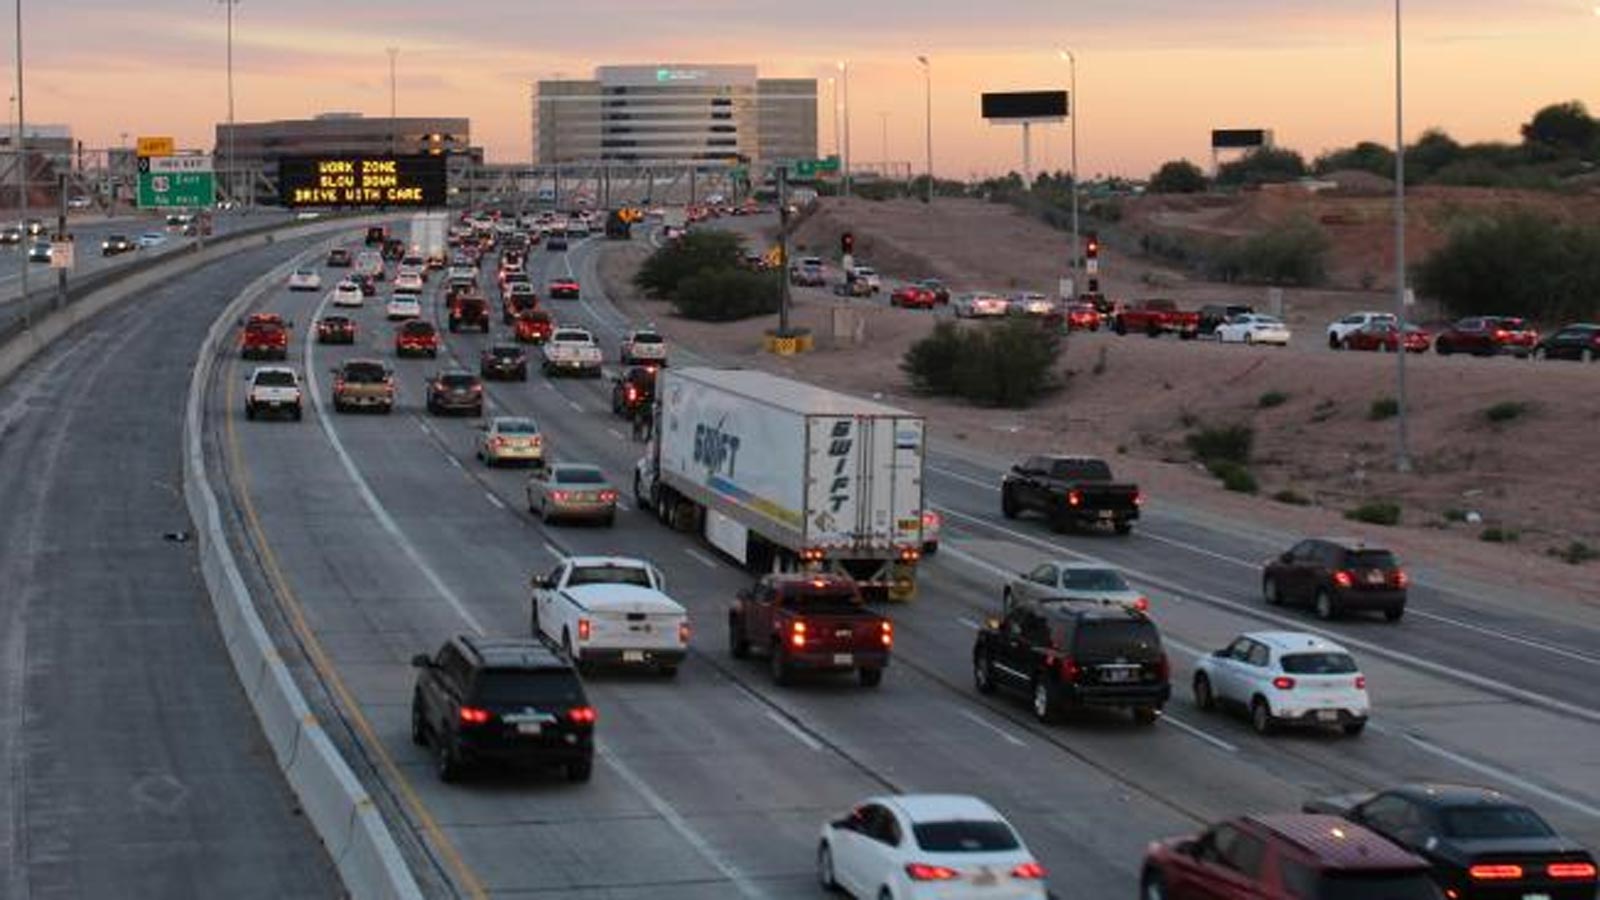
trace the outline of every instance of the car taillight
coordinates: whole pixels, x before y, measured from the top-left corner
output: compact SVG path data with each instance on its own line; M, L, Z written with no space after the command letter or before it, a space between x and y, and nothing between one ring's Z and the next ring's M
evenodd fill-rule
M579 641L588 641L592 633L592 627L591 620L581 617L578 621L578 637Z
M552 492L552 499L558 502L565 502L568 498L568 493L565 491L558 491L560 490Z
M626 390L627 401L632 402L637 399L637 390L634 386L629 385Z
M938 527L941 523L941 516L935 511L930 511L923 512L922 519L924 529Z
M1493 335L1494 339L1498 341L1502 341L1506 340L1510 337L1510 333L1508 331L1501 329L1497 329Z
M793 647L797 648L801 648L805 647L807 638L807 625L803 620L798 620L791 623L791 631L790 642Z
M1469 876L1476 881L1503 881L1520 879L1524 875L1522 866L1515 864L1479 864L1469 867Z
M1396 570L1393 574L1393 583L1398 587L1405 588L1409 583L1409 577L1404 570Z
M1134 608L1142 612L1147 612L1150 605L1148 598L1140 595L1133 603Z
M948 867L921 863L908 863L905 867L905 871L908 877L914 881L946 881L955 879L959 877L959 872Z
M1082 492L1076 489L1071 489L1067 495L1067 502L1069 506L1076 507L1082 505Z
M880 641L885 648L890 648L893 643L893 626L891 622L885 620L880 623Z
M1275 689L1282 690L1292 690L1295 686L1295 679L1285 676L1278 676L1273 679L1272 685Z
M1030 861L1017 866L1011 870L1011 877L1021 879L1044 879L1047 874L1046 869L1037 862Z
M458 715L460 723L464 725L480 725L487 724L491 719L493 714L484 709L467 706L459 707Z
M1145 501L1145 496L1142 491L1136 491L1134 495L1133 500L1135 506L1142 506Z
M1156 668L1157 674L1159 679L1164 681L1170 678L1170 662L1167 654L1163 652L1158 661Z
M1548 875L1553 878L1564 879L1596 879L1597 871L1595 864L1584 862L1549 863L1546 870Z
M689 624L685 621L679 623L678 630L678 639L680 644L686 645L690 642L691 632Z
M1061 678L1068 682L1076 682L1079 678L1081 674L1081 668L1073 658L1069 657L1062 657L1058 662L1059 673Z
M594 725L597 721L597 712L593 707L587 706L582 706L569 709L567 713L567 717L573 724L590 725Z
M805 548L800 551L799 556L803 562L821 562L825 557L825 551L821 548Z
M333 385L333 390L337 392L343 390L345 383L343 378L336 378L336 379Z
M899 559L904 562L911 562L917 560L920 556L920 551L914 547L901 547L898 552Z
M1365 690L1367 686L1367 680L1364 675L1357 675L1354 681L1355 688L1359 690Z
M1334 572L1333 578L1336 585L1341 588L1348 588L1352 586L1354 582L1353 576L1351 572L1344 570L1339 570Z
M613 490L605 490L600 492L600 498L602 502L614 502L617 500L618 496L617 492Z

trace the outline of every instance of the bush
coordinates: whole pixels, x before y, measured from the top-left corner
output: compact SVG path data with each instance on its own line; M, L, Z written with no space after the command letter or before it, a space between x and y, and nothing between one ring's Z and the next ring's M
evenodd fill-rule
M1185 436L1186 445L1198 460L1208 465L1219 462L1229 462L1241 466L1249 465L1253 446L1253 430L1249 425L1237 424L1202 429Z
M1353 509L1346 511L1345 518L1354 521L1386 526L1393 526L1399 524L1401 517L1401 508L1399 504L1391 501L1375 500L1364 503Z
M1289 395L1281 391L1274 390L1263 393L1258 399L1258 407L1262 409L1268 409L1277 407L1283 405L1288 399Z
M685 280L704 271L743 268L742 238L730 232L716 231L695 231L687 234L680 240L668 244L653 252L644 262L634 277L634 284L649 297L670 300L675 298L680 287Z
M1380 421L1397 416L1399 412L1399 403L1394 397L1381 397L1373 401L1369 409L1368 418L1373 421Z
M1284 489L1274 493L1273 498L1275 501L1289 505L1302 506L1309 506L1312 502L1310 498L1292 489Z
M1227 490L1241 493L1254 494L1258 492L1258 484L1252 473L1244 466L1234 462L1223 460L1215 460L1207 464L1208 471L1219 479Z
M1059 360L1061 345L1058 333L1025 319L1012 319L991 327L963 328L952 322L939 322L928 336L910 346L900 364L915 389L929 394L958 396L988 406L1023 407L1058 385L1051 371Z
M1255 185L1263 183L1295 181L1307 174L1307 168L1301 155L1294 150L1264 146L1251 151L1241 159L1220 165L1216 180L1217 184L1227 186Z
M1573 541L1565 548L1550 548L1548 554L1573 565L1582 564L1600 557L1600 552L1581 541Z
M1521 536L1516 530L1507 529L1497 526L1490 526L1482 531L1479 536L1481 541L1492 543L1503 543L1516 542Z
M1467 521L1468 515L1467 511L1457 508L1449 508L1443 511L1443 519L1448 522L1459 523Z
M1485 418L1491 423L1497 424L1511 421L1520 417L1529 410L1528 403L1517 401L1504 401L1488 407L1484 412Z
M1417 269L1417 287L1421 293L1437 298L1451 314L1462 316L1493 314L1521 316L1547 322L1586 320L1600 314L1600 229L1592 225L1565 225L1526 211L1464 221L1453 230L1445 244L1428 256Z
M1263 231L1246 238L1220 244L1209 265L1211 274L1221 280L1231 282L1240 281L1307 286L1319 283L1326 278L1326 257L1330 244L1328 237L1319 226L1309 220L1299 219L1284 226Z
M1151 176L1147 189L1149 193L1162 194L1173 194L1196 193L1205 191L1207 186L1207 178L1199 166L1187 160L1173 160L1165 163Z
M718 322L731 321L777 312L781 301L781 276L774 272L760 272L742 269L708 269L691 275L679 284L672 301L679 314L689 319Z

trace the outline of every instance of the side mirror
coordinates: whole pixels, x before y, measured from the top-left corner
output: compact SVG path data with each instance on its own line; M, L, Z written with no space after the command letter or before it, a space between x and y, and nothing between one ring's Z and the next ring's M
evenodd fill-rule
M1228 657L1230 652L1229 648L1223 648L1212 651L1211 656L1218 658L1224 658Z
M430 657L425 654L417 654L412 657L411 663L413 667L423 669L431 668L433 663Z

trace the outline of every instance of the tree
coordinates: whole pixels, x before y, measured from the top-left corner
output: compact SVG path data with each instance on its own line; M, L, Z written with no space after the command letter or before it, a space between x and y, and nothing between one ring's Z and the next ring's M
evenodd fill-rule
M1314 165L1315 171L1320 174L1349 170L1361 171L1385 177L1393 177L1395 162L1394 153L1388 148L1372 141L1363 141L1352 147L1328 151L1317 158Z
M1559 155L1578 155L1591 151L1600 131L1600 124L1589 115L1584 104L1580 100L1548 105L1536 112L1531 121L1521 126L1521 133L1525 144L1547 150Z
M691 232L676 241L666 244L648 257L634 277L634 284L648 295L657 299L673 299L684 280L705 270L740 268L743 263L742 238L732 232L708 230Z
M1462 146L1441 129L1429 129L1420 136L1417 142L1406 147L1407 183L1424 181L1431 174L1459 160L1462 153Z
M1417 270L1417 286L1422 293L1437 298L1455 315L1505 314L1522 316L1549 323L1594 319L1600 311L1600 230L1590 226L1567 226L1525 211L1471 222L1455 229L1445 244L1428 256Z
M1197 165L1185 159L1165 162L1150 178L1148 189L1150 193L1169 194L1200 193L1207 189L1207 179L1204 173Z
M753 271L743 268L716 268L702 270L684 279L673 294L672 301L679 314L686 318L702 321L732 321L777 312L781 301L781 278L778 273Z
M1218 184L1234 186L1293 181L1306 175L1307 169L1303 158L1297 151L1264 146L1252 151L1241 159L1224 164L1220 168L1216 180Z

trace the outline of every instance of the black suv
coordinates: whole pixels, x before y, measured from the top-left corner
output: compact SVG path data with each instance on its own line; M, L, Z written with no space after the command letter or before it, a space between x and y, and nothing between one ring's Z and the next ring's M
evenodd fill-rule
M512 344L495 344L482 351L480 358L480 376L485 379L504 379L522 381L528 380L528 356L519 345Z
M653 401L655 394L656 372L654 368L643 366L631 366L613 383L612 398L612 409L614 414L630 418L636 409L642 406L648 407Z
M1310 604L1320 619L1330 620L1347 611L1381 611L1388 621L1395 622L1402 618L1406 602L1408 578L1395 554L1386 549L1368 546L1357 540L1338 538L1313 538L1303 540L1286 552L1265 564L1262 583L1263 594L1268 605Z
M493 762L564 767L569 781L588 781L591 775L597 713L588 703L581 681L567 659L545 643L521 639L496 639L462 636L447 642L433 658L421 653L412 659L418 673L412 706L412 737L415 744L432 748L437 773L444 782L457 781L472 763Z
M1053 722L1064 712L1085 707L1128 707L1139 724L1152 724L1170 695L1170 668L1156 625L1143 612L1113 602L1055 600L1012 604L1002 619L989 621L978 633L973 653L974 680L980 693L1004 689L1030 697L1034 714L1042 722Z

